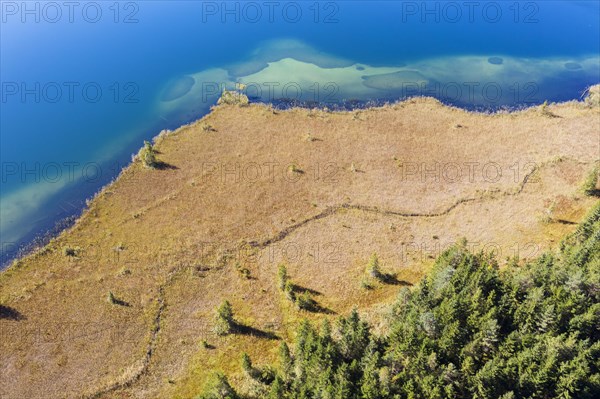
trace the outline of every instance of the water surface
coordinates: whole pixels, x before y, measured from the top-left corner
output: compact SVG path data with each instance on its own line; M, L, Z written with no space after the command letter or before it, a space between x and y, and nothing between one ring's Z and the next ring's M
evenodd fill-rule
M3 260L14 254L14 249L53 227L58 220L79 213L89 197L118 174L141 144L161 131L200 118L218 98L220 90L244 82L246 93L255 101L327 106L368 104L370 100L391 101L414 95L429 95L465 108L494 109L577 99L587 86L600 82L600 7L596 1L480 2L474 9L465 2L402 2L398 1L292 2L242 2L144 1L134 2L79 2L71 11L62 3L30 3L14 2L3 2L0 42L1 101L0 132L2 175L0 194L0 226Z

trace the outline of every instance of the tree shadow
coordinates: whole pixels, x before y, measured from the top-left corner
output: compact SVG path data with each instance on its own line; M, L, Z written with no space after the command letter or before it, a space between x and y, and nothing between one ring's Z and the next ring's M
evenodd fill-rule
M160 170L175 170L179 169L177 166L166 163L162 161L156 161L154 165L154 168Z
M126 307L131 307L133 306L129 303L125 301L118 299L117 298L114 302L116 305Z
M565 225L576 225L579 223L575 222L562 219L553 219L554 222Z
M263 339L278 340L281 338L272 332L265 331L249 326L243 324L238 322L235 322L232 329L234 334L246 335L255 337Z
M305 295L295 297L294 301L299 310L304 310L313 313L319 313L332 315L336 314L334 311L321 305L311 297L305 294Z
M337 313L331 309L328 308L321 305L316 301L313 301L308 308L303 309L313 313L317 313L331 315L336 315Z
M385 284L391 285L406 286L412 286L413 284L407 281L398 279L396 274L388 273L380 273L380 274L377 278L379 281Z
M292 283L291 285L292 287L292 291L296 294L300 293L304 293L306 292L312 295L318 296L322 296L322 293L318 291Z
M587 194L594 197L600 197L600 189L591 189L593 190L589 190L585 193Z
M132 307L132 305L130 303L118 298L114 297L109 301L113 304L119 306L128 307Z
M6 319L18 321L26 319L26 317L17 310L11 307L4 305L0 305L0 319Z

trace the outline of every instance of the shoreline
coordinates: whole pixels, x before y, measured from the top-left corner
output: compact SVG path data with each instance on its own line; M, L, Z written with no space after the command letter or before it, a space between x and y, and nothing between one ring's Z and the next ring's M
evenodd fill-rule
M296 110L309 110L333 113L367 112L391 106L418 101L434 101L449 109L455 109L472 114L490 115L501 114L517 114L529 111L540 106L540 104L518 104L512 107L484 108L475 106L465 107L441 100L435 97L418 95L392 101L388 100L380 100L358 101L348 100L332 104L328 103L304 102L295 100L291 101L284 99L272 102L252 101L246 106L257 106L269 108L282 112L292 112ZM0 259L0 274L10 269L15 264L27 257L33 256L55 239L73 227L85 214L89 209L89 204L121 178L121 175L135 164L140 147L137 152L133 153L130 161L115 175L110 176L108 180L97 186L91 196L81 199L81 206L73 210L71 214L64 217L53 219L36 232L29 233L11 251L2 253ZM163 129L156 135L148 139L155 143L159 139L199 123L214 112L215 107L220 105L214 104L207 113L173 129ZM584 104L590 93L594 91L596 96L595 102L600 94L600 83L588 87L579 98L561 102L547 103L552 107L559 107L571 104Z

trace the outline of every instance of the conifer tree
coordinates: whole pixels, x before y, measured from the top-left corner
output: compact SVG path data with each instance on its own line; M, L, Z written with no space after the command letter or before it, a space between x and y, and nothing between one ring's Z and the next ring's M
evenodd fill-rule
M225 335L230 333L234 330L235 323L232 306L227 300L224 300L218 308L217 307L215 318L215 332L219 335Z

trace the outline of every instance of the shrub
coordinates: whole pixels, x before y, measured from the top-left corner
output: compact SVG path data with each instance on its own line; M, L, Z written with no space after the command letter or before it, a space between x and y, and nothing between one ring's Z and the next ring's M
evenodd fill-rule
M249 269L245 267L244 267L238 262L236 262L236 266L235 264L236 269L242 278L249 279L251 278L251 273Z
M131 275L131 270L127 268L121 268L117 274L117 276L124 276Z
M374 288L370 281L366 278L361 281L361 288L366 290L370 290Z
M212 125L208 124L204 124L203 126L202 124L202 130L205 132L216 132L216 130Z
M245 268L240 268L242 269L238 269L239 272L242 277L246 279L250 279L251 277L251 273L249 269Z
M313 142L317 141L317 138L312 135L311 133L307 133L305 137L305 140L308 142Z
M299 166L295 164L291 164L289 167L289 171L293 173L299 174L303 174L304 172Z
M583 185L583 190L586 195L596 195L599 191L598 187L598 183L600 175L600 163L594 167L594 168L586 178Z
M67 246L66 246L64 247L63 248L63 255L69 257L76 257L78 254L80 249Z
M155 168L157 164L156 156L156 152L152 144L148 141L144 141L144 146L141 151L140 157L144 165L149 168Z
M245 106L249 104L249 100L247 96L239 91L235 90L224 90L221 96L217 102L220 106L222 104L233 105Z
M548 107L548 101L546 100L540 107L540 112L542 116L553 118L557 117L557 115L550 111Z

